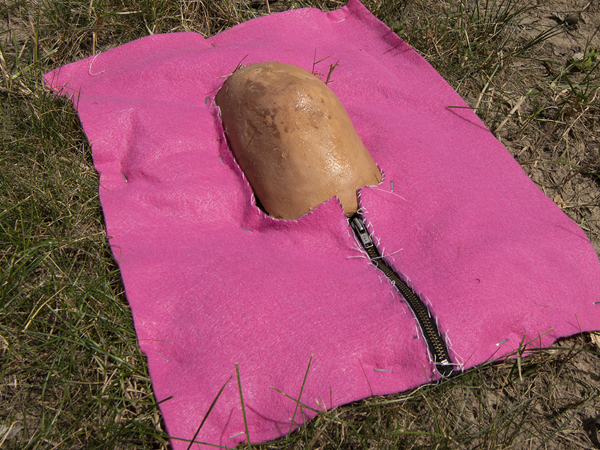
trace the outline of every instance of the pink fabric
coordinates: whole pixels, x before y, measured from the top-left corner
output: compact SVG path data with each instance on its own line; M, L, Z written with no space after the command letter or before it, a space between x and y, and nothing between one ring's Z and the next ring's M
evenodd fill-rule
M543 194L448 84L415 52L355 0L345 7L327 14L315 9L295 10L249 21L208 39L192 33L150 36L46 74L46 81L56 93L72 96L92 147L108 235L123 278L141 348L147 356L153 386L175 449L186 448L201 422L223 385L223 391L197 437L198 441L232 447L247 438L253 443L276 438L321 411L375 394L399 392L438 378L412 314L387 280L360 251L338 201L333 198L297 221L278 221L264 215L254 204L251 190L227 147L213 95L240 62L282 61L312 70L313 58L331 57L315 67L324 74L338 60L330 86L346 107L361 137L385 176L381 185L360 190L365 219L387 260L425 297L458 366L467 368L512 352L524 341L531 347L547 346L560 337L600 327L600 263L585 234ZM246 437L236 372L238 365L249 433ZM299 405L282 392L308 406Z

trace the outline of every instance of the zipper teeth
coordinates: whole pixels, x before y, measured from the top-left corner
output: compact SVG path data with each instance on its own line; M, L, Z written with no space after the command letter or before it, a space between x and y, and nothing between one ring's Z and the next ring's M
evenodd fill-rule
M374 244L367 230L361 217L357 214L350 219L351 225L368 256L373 264L387 276L405 300L413 312L420 326L429 349L433 356L434 362L437 370L442 376L447 377L452 373L453 368L446 345L428 308L415 292L398 275L383 259Z
M378 251L373 246L366 250L369 256L378 269L382 271L392 282L405 299L413 311L423 329L425 336L435 349L436 354L448 357L447 352L431 315L425 304L417 296L414 292L381 258Z

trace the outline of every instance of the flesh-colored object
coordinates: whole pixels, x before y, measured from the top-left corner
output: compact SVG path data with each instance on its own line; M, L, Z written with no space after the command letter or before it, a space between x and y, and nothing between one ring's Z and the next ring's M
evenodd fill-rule
M328 86L310 73L296 66L275 62L268 62L248 66L234 72L225 83L216 98L232 150L262 206L273 217L284 219L297 219L336 194L340 200L347 216L357 212L357 189L381 182L381 173L361 141L344 107Z

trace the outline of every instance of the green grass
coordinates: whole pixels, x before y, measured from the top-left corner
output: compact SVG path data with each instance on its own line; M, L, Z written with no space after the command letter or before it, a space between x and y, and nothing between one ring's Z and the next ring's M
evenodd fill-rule
M0 4L0 262L0 448L21 449L168 448L168 439L152 392L144 356L140 353L120 276L110 253L97 194L98 179L92 165L91 152L71 104L51 97L45 89L40 76L48 70L152 33L195 31L207 37L243 21L266 14L265 2L214 1L98 1L50 0L35 2L6 0ZM544 6L508 0L469 2L368 0L365 5L422 54L472 106L542 190L578 222L600 252L600 80L597 6L590 6L576 31L563 24L531 19L547 17ZM372 398L331 410L277 442L251 447L263 449L304 448L340 449L453 448L600 448L599 351L590 334L567 339L530 357L483 365L442 383L393 396ZM556 56L554 40L571 34L578 40L583 59L572 59L572 55ZM273 11L310 5L324 9L340 8L342 1L269 1ZM563 14L577 6L565 2Z

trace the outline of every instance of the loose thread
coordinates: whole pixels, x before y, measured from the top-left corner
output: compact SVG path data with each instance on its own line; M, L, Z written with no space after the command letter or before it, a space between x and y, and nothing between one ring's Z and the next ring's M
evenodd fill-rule
M90 62L88 70L89 75L92 76L96 76L101 74L105 72L105 70L103 70L97 73L93 73L91 72L93 63L94 63L96 59L101 53L101 52L94 56Z

